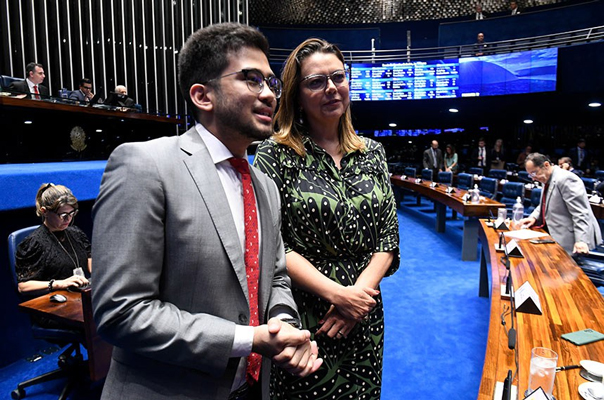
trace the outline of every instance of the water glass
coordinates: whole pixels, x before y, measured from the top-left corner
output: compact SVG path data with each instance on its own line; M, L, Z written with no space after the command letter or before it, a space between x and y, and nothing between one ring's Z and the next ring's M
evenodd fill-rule
M504 207L500 208L498 208L497 213L497 219L500 219L505 220L507 216L507 209Z
M532 349L531 355L529 381L527 393L529 394L540 387L541 387L548 397L551 399L553 398L552 394L554 385L556 371L555 373L558 357L557 353L550 349L542 347L536 347Z

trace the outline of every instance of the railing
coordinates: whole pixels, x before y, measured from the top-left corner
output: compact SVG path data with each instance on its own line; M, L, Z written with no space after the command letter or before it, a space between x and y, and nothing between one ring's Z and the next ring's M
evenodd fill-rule
M350 51L342 50L347 62L354 63L372 63L397 62L466 57L475 55L477 49L475 44L466 44L454 46L427 48L409 49L373 50L358 50ZM604 25L594 27L553 34L493 42L485 42L487 48L480 51L485 54L507 53L545 48L566 46L589 43L604 40ZM271 48L271 61L280 63L284 61L293 49Z

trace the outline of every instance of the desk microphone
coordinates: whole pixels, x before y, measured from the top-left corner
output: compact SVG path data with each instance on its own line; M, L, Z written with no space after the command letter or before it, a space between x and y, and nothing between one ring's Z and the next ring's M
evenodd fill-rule
M509 400L511 399L511 395L512 375L512 371L508 369L508 373L504 381L502 395L502 400Z
M511 327L509 331L508 332L508 348L514 350L516 346L516 341L517 333L514 324L515 300L515 294L510 291L510 305L511 309L510 313L511 319ZM512 288L509 289L512 290Z

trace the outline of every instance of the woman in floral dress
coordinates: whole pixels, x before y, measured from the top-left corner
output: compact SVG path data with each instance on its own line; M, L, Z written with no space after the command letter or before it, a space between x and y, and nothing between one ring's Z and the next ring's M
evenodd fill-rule
M398 242L398 221L383 148L378 142L357 136L352 128L349 106L349 86L342 54L337 47L319 39L308 39L289 56L283 71L284 90L276 119L277 135L258 146L254 163L277 183L281 194L283 218L282 232L286 246L288 271L292 280L303 327L310 330L318 344L324 363L316 373L300 379L277 369L273 370L272 395L273 399L380 399L384 333L384 317L379 285L382 278L395 272L399 265Z

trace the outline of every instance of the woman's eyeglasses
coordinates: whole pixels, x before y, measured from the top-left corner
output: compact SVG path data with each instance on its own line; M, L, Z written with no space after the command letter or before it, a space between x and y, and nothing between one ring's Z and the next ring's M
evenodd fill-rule
M79 210L77 209L75 209L70 212L58 213L57 213L54 211L53 211L61 220L66 221L73 218L77 214Z
M314 74L304 77L301 81L301 83L304 83L307 88L312 91L321 91L326 88L328 79L332 81L337 88L346 82L347 78L345 70L337 70L328 75L322 74Z

